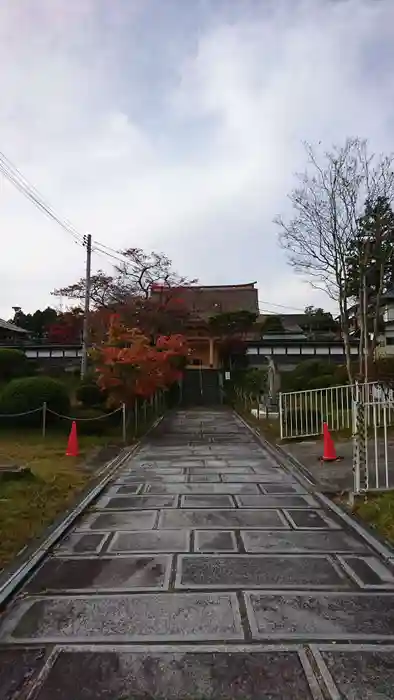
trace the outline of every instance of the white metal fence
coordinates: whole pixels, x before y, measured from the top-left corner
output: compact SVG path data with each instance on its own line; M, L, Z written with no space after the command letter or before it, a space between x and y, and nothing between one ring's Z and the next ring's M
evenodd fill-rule
M394 440L387 430L392 423L389 419L393 414L393 397L392 395L383 400L382 396L369 397L368 401L363 404L358 402L355 407L355 416L356 428L353 440L353 458L354 492L361 493L370 490L385 490L394 488Z
M376 381L365 384L346 385L294 392L280 393L279 398L279 414L281 439L288 439L312 436L322 434L324 421L328 424L329 429L334 431L347 430L354 432L355 410L355 403L360 402L365 406L367 426L386 427L394 424L394 398L392 389L385 391Z

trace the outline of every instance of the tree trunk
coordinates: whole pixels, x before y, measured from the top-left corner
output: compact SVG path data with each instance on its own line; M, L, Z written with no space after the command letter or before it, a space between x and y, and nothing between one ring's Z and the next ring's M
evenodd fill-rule
M344 346L346 361L346 365L349 381L350 384L354 384L354 379L352 367L350 347L349 326L346 299L340 298L339 300L340 310L340 314L342 331L342 335Z
M373 335L371 343L369 349L369 355L371 362L375 362L375 353L377 345L378 339L379 330L380 312L380 305L383 288L384 276L384 264L382 263L380 267L380 282L379 289L376 296L375 303L374 315L373 328Z

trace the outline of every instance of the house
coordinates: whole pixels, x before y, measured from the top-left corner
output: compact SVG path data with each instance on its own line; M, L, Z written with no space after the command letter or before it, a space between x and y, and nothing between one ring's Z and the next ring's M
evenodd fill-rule
M381 329L378 336L378 343L376 351L376 355L379 357L394 357L394 290L392 290L381 296L380 311L381 309Z
M261 326L259 337L249 341L247 350L249 365L257 367L265 366L273 362L279 371L292 371L302 360L315 359L330 361L340 364L345 363L344 349L339 324L328 314L280 314L276 315L259 316L257 323ZM358 356L358 340L352 340L351 345L351 354Z
M376 357L394 357L394 290L392 289L382 295L380 301L380 307L378 332L376 352ZM349 308L348 312L350 335L353 340L359 342L360 334L360 320L359 305L355 304ZM375 311L375 301L373 301L373 306L370 311Z
M0 319L0 344L6 345L13 344L18 344L22 342L27 340L30 336L30 332L10 322Z

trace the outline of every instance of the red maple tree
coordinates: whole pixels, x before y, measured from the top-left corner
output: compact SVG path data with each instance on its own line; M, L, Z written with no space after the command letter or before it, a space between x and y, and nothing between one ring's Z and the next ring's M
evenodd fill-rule
M123 403L130 406L137 397L150 398L159 389L164 389L179 379L189 351L186 339L181 335L159 336L154 344L137 328L128 328L122 321L119 315L112 315L107 340L95 348L92 354L98 376L98 386L107 391L111 405L119 405Z
M49 325L46 330L46 334L48 342L62 344L75 344L80 342L81 340L83 321L83 313L81 309L76 308L69 311L59 314L55 323Z

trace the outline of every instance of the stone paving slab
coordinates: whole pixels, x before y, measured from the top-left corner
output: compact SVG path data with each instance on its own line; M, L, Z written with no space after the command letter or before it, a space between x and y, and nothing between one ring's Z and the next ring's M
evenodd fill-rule
M55 554L95 554L99 553L110 536L109 533L72 533L63 540L60 543L55 549Z
M20 697L20 693L37 672L43 667L45 659L45 649L35 648L37 649L4 649L0 650L0 694L1 700L16 700Z
M360 588L370 589L389 588L394 588L394 575L392 570L382 564L376 556L357 556L346 556L338 557L343 567Z
M168 475L151 474L144 477L141 475L131 474L133 475L127 476L128 475L119 476L114 483L117 484L131 485L140 483L142 480L146 481L170 484L186 483L187 479L186 475Z
M229 510L188 510L162 510L160 513L159 524L159 528L170 529L185 528L190 529L225 529L248 528L266 529L279 528L289 529L289 527L279 510L243 510L239 509Z
M267 455L261 452L258 459L249 458L247 457L243 459L231 459L231 465L236 466L241 466L256 468L261 467L265 469L269 466L277 466L275 462Z
M195 531L195 550L198 552L226 552L237 551L237 541L234 532L225 530L223 531L217 530L207 531L201 530L203 531Z
M259 487L263 493L272 495L285 494L303 494L307 493L305 489L301 485L295 484L278 484L263 483Z
M0 627L0 641L18 641L25 644L34 641L45 643L61 643L66 641L77 643L106 641L111 642L209 641L244 640L237 599L234 593L197 593L163 593L99 597L95 595L85 596L32 598L22 601L10 614L5 624Z
M237 483L223 484L225 483L201 483L183 484L178 486L173 484L164 484L150 483L145 485L144 493L170 494L179 494L183 495L190 494L259 494L260 492L257 484L253 483L249 484Z
M40 594L44 592L56 592L60 591L85 593L87 588L97 592L106 591L126 591L134 589L151 590L168 588L172 557L168 555L154 556L141 556L88 558L54 558L47 560L28 583L24 590L31 594Z
M253 638L269 640L274 639L286 640L290 639L329 640L334 642L338 640L385 639L394 640L394 595L389 593L381 593L377 596L353 591L348 593L324 593L314 594L306 592L287 593L265 592L252 592L244 594Z
M294 479L289 475L279 472L264 472L257 474L224 473L222 476L222 481L227 482L234 482L238 483L242 482L253 483L273 483L277 482L281 483L285 482L289 483L293 483Z
M252 557L248 555L239 554L235 556L230 555L218 556L180 555L178 562L176 584L177 588L242 588L276 588L281 589L307 587L311 589L332 587L339 588L349 588L349 582L342 571L325 555L319 555L306 557L298 555L256 555Z
M135 495L140 494L144 486L144 482L141 478L139 481L135 481L127 484L128 494L133 495ZM123 481L121 481L121 484L123 484ZM113 482L114 484L118 482Z
M95 506L95 509L115 510L133 510L150 509L171 508L176 507L178 500L177 496L164 495L134 496L125 496L121 495L118 497L105 496L98 500Z
M295 496L287 495L276 495L242 496L235 496L235 499L239 507L252 508L299 508L304 509L309 506L317 508L320 506L312 496L294 495Z
M116 532L108 548L108 552L119 553L168 552L188 552L190 549L190 533L186 530L157 530L153 531Z
M285 509L284 511L295 529L304 529L308 530L313 529L340 529L341 526L331 518L327 516L323 510L295 510Z
M190 483L201 482L209 482L213 483L216 482L220 482L220 477L219 473L212 473L204 472L206 473L196 474L192 474L190 475L188 480Z
M222 467L212 467L204 469L195 467L196 468L188 468L186 473L190 474L199 475L208 473L212 474L216 474L241 475L247 475L253 474L253 470L249 467L237 467L229 466L224 468ZM242 479L239 480L242 481Z
M248 530L240 532L246 552L264 552L268 551L302 553L309 553L328 552L335 553L364 552L368 549L366 543L347 533L338 531L326 532L289 531Z
M181 507L184 508L235 508L235 503L230 495L198 495L194 494L181 497Z
M121 469L117 474L120 476L137 476L146 479L149 475L170 476L175 476L183 475L184 471L182 468L175 468L161 467L158 465L150 467L145 467L143 463L142 465L130 466L130 467Z
M316 696L312 692L305 668L305 657L295 651L249 651L221 652L152 650L147 652L130 649L96 649L91 650L61 651L55 660L37 695L35 700L118 700L125 698L144 700L175 700L201 698L208 700L227 700L231 697L235 700L313 700Z
M346 700L394 700L394 646L355 645L351 647L340 645L334 647L314 647L314 655L317 661L319 670L335 698L342 698Z
M159 512L155 510L146 510L144 511L124 511L104 513L94 513L87 516L78 522L77 527L78 531L85 530L109 530L134 530L153 529Z

